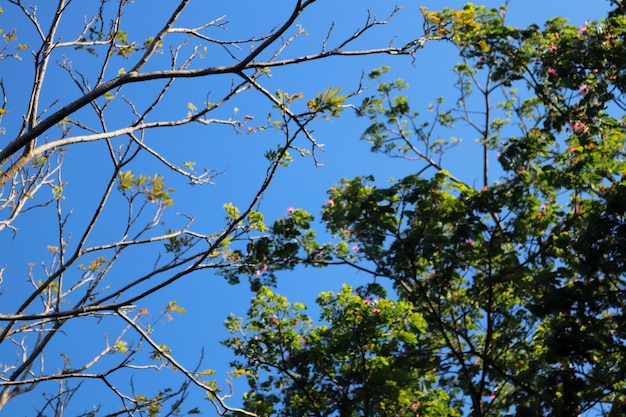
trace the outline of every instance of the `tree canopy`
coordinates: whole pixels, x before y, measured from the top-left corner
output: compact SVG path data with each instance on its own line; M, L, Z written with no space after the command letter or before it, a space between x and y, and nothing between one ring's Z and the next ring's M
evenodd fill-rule
M459 49L457 101L445 112L443 98L430 108L437 116L429 120L415 112L401 90L408 86L401 80L387 80L384 67L369 74L378 83L377 94L365 98L357 111L371 123L362 136L374 152L416 160L415 173L383 186L372 176L344 179L330 190L320 219L339 243L317 242L310 221L299 221L306 214L298 212L273 224L271 236L258 238L242 255L252 264L269 265L260 278L241 267L232 271L251 275L253 283L273 282L273 273L303 264L317 266L347 265L370 274L376 284L393 288L394 298L370 287L320 297L322 328L295 329L296 311L287 313L283 299L268 299L264 289L254 301L246 325L237 329L248 337L244 343L235 336L229 342L252 371L248 404L262 408L282 404L274 415L418 415L525 416L622 415L626 409L624 285L626 212L624 141L624 41L626 22L620 3L605 19L574 27L561 17L519 29L505 24L505 8L491 10L467 4L462 10L422 11L427 26ZM443 157L456 142L439 131L457 129L461 123L473 127L481 153L482 183L470 184ZM259 327L259 317L267 317L268 311L279 320ZM387 375L381 384L380 373L394 369ZM303 338L299 345L292 332Z
M174 2L153 27L132 25L145 18L130 1L79 3L67 0L33 6L9 0L0 12L21 19L19 30L3 26L0 64L5 68L0 85L0 121L6 138L0 150L0 231L2 242L28 248L28 262L0 259L0 409L29 397L31 415L84 416L217 414L239 416L619 416L626 412L626 317L624 312L626 259L626 72L626 13L620 1L613 1L606 18L574 26L561 17L520 28L507 24L507 6L491 9L470 3L459 9L421 9L420 23L408 37L382 39L378 31L395 20L399 7L382 20L367 12L357 29L337 30L331 22L311 50L293 49L309 33L301 21L318 2L299 0L255 34L223 35L230 24L223 16L201 16L192 0ZM366 175L341 179L329 191L318 221L311 207L289 207L283 216L268 222L262 203L275 179L301 155L320 165L318 128L352 111L365 127L360 137L374 154L413 162L411 174L386 181L373 166ZM218 274L247 294L240 281L248 280L253 296L246 318L231 314L224 323L229 334L221 343L235 355L228 380L205 367L204 353L182 354L170 348L167 332L187 309L184 296L171 297L169 291L203 273ZM394 55L418 62L424 47L455 48L455 96L439 98L420 113L408 95L409 83L391 76ZM307 64L374 55L387 57L351 88L329 84L312 93L306 86L280 86L286 70ZM282 278L295 277L307 265L338 278L336 287L319 295L316 308L280 295ZM247 186L224 196L208 190L228 175L215 167L231 158L243 162ZM215 149L194 126L217 137L261 135L267 142L228 142ZM346 271L357 271L365 278L360 286L341 285ZM198 391L212 410L187 401ZM455 152L467 153L463 166L449 160ZM210 331L202 322L190 339Z

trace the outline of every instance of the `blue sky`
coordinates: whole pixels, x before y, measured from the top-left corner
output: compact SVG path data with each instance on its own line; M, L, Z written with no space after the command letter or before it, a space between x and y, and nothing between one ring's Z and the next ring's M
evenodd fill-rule
M229 202L244 206L259 185L265 171L263 152L280 138L269 131L239 137L227 126L207 127L193 126L175 130L150 131L146 139L176 163L194 160L198 165L221 173L210 188L189 187L181 180L168 173L167 182L176 188L175 205L165 216L172 226L183 221L177 212L196 215L196 228L206 234L223 228L223 204ZM373 173L380 182L416 171L416 164L371 154L359 137L367 122L346 111L341 118L316 124L315 133L325 150L317 155L322 166L317 168L311 159L296 157L292 166L281 170L262 201L261 210L269 221L286 214L288 207L301 207L317 215L326 198L326 190L341 179ZM216 369L218 382L224 380L230 356L216 343L227 335L221 324L229 313L244 315L251 295L246 283L233 287L208 271L201 270L139 304L154 312L171 300L177 300L188 312L170 323L157 325L154 338L168 346L187 367L194 367L204 346L205 358L202 368ZM408 93L413 109L427 116L427 105L443 95L454 101L452 65L457 61L452 47L435 42L416 54L416 60L386 56L335 59L275 69L271 79L263 81L268 89L305 94L300 106L330 85L342 87L345 93L357 88L361 73L387 64L393 68L386 79L402 78L411 85ZM54 212L47 209L25 214L15 223L20 229L16 236L6 231L0 233L0 267L6 265L0 298L0 313L7 313L24 298L28 263L33 262L35 274L41 275L41 261L51 258L45 247L53 243L56 229ZM264 2L233 0L222 2L193 1L178 25L196 26L226 14L228 31L216 30L212 35L234 40L267 33L290 12L291 1ZM389 14L396 3L391 1L321 0L302 15L300 22L308 33L285 50L285 57L317 52L332 20L336 27L330 42L337 42L363 24L369 8L381 20ZM107 168L103 144L78 145L68 150L64 172L66 210L73 210L67 229L84 227L85 215L93 211ZM596 1L591 9L588 1L563 0L513 0L509 6L508 23L516 27L562 15L578 26L604 15L609 2ZM280 276L279 291L294 300L310 304L321 290L338 290L345 281L357 285L368 279L349 270L300 270ZM400 42L418 35L421 28L419 5L436 11L443 6L462 7L463 1L407 2L389 25L381 27L354 47L385 46L393 36ZM27 98L24 86L30 85L32 67L25 56L23 61L0 60L0 73L10 96L10 113L2 120L7 132L0 145L14 137ZM70 326L55 345L59 352L66 352L77 362L90 356L92 351L102 346L103 331L113 335L118 324L107 327L94 320L86 319ZM185 115L188 103L204 103L210 90L212 99L230 87L229 77L180 81L160 116ZM173 2L137 0L127 8L125 27L132 39L145 39L161 26L164 12ZM480 182L480 169L472 155L475 136L462 126L449 135L464 138L464 144L450 152L446 163L454 174L467 180ZM43 93L42 104L60 100L58 107L78 96L78 91L62 70L52 69ZM239 113L254 116L253 126L262 124L271 108L257 95L246 93L218 112L224 118L238 108ZM147 269L154 260L156 254L139 252L110 273L116 283ZM0 16L0 28L16 27L20 42L35 43L23 20L9 4L2 4L5 13ZM31 415L42 398L36 394L26 394L10 403L1 413L12 416ZM115 235L121 212L114 205L94 236L94 245ZM97 59L83 51L66 51L76 69L89 73ZM137 103L149 101L160 84L125 89L124 93ZM98 399L103 386L88 381L89 394L75 401L73 410L80 411ZM137 371L135 383L146 391L164 386L156 372L145 375ZM152 158L142 157L131 168L138 173L150 174L163 171ZM70 10L66 36L70 39L87 11L77 6ZM195 65L220 65L225 55L212 46L205 59ZM203 415L212 415L212 409L197 391L188 406L202 406ZM15 346L0 346L0 363L11 363ZM124 124L130 116L120 105L109 125ZM37 13L42 17L50 12L49 2L40 2ZM133 57L126 63L119 61L118 66L132 67ZM501 2L486 1L486 7L497 7ZM113 76L119 69L112 66L109 70Z

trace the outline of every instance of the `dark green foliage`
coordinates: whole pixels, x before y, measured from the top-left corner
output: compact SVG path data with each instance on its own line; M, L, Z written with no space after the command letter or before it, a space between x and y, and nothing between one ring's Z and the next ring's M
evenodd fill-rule
M374 151L396 156L410 156L422 162L415 173L382 188L371 176L343 180L330 190L321 221L343 244L317 244L308 216L305 223L283 218L275 224L272 235L251 243L245 255L253 263L266 262L273 271L301 264L320 266L344 262L391 284L399 302L380 294L376 304L390 308L389 314L371 314L372 306L348 292L320 297L323 327L314 326L309 318L267 299L270 290L262 290L243 329L252 333L240 346L234 338L227 343L249 362L238 364L251 371L252 395L246 401L270 415L411 415L400 398L440 407L421 411L423 416L454 412L477 416L532 416L621 415L626 399L626 284L626 127L622 117L626 104L621 100L626 88L626 22L620 2L613 2L617 8L605 20L574 28L561 18L519 29L504 25L504 11L468 6L461 10L423 11L427 27L458 47L461 61L454 69L459 78L457 107L440 111L443 100L432 106L436 123L422 121L399 91L407 87L403 81L388 82L383 79L388 67L375 70L369 75L380 83L377 95L365 99L357 112L372 122L363 135ZM444 153L457 143L454 138L443 139L433 128L453 128L456 122L466 122L478 132L483 183L479 186L463 181L463 174L445 165ZM380 373L368 370L371 379L359 379L351 354L362 351L368 359L386 358ZM402 308L420 318L417 328L392 326ZM260 314L276 314L280 324L273 327L253 321ZM418 386L435 397L413 398ZM371 407L391 402L396 406L389 412ZM479 95L488 108L471 108L478 103L470 95ZM305 328L290 324L293 316L305 321ZM484 122L474 122L472 111L486 116ZM341 390L352 384L357 389L348 394ZM290 335L276 333L286 325ZM332 394L332 384L342 387ZM498 160L496 170L488 163Z

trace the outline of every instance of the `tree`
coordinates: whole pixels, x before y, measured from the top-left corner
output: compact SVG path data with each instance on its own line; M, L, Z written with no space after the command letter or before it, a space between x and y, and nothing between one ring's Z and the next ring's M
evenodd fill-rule
M247 376L251 389L244 398L245 408L259 415L312 415L365 416L382 414L405 416L423 413L430 416L454 416L460 414L451 405L450 399L444 390L435 386L435 379L430 377L434 357L429 335L425 333L426 322L422 315L414 311L409 303L375 296L385 292L377 288L369 293L364 289L356 295L351 287L345 286L337 293L322 293L318 300L321 310L320 318L328 325L314 326L311 318L302 312L304 306L299 303L290 304L286 298L275 294L266 287L262 287L252 302L246 323L232 315L225 324L235 336L224 342L245 359L234 363L237 374Z
M246 268L233 268L230 273L251 275L254 283L273 283L277 272L303 265L323 266L346 265L371 274L375 282L395 289L395 298L381 297L378 303L419 316L420 325L412 329L389 326L386 314L363 314L371 305L345 288L335 296L322 295L321 327L293 328L284 299L266 301L264 289L253 303L252 314L239 328L251 333L244 342L232 337L227 343L247 361L252 389L245 399L272 415L288 415L296 407L299 415L440 415L433 411L411 410L412 401L403 403L388 386L411 392L417 383L430 388L436 397L420 404L436 403L470 416L622 416L626 402L625 372L626 332L624 309L626 198L624 71L626 22L622 2L612 2L614 8L605 19L576 27L559 18L521 29L505 25L505 8L490 10L469 4L460 10L422 11L427 26L457 48L460 62L455 66L459 96L448 111L442 98L429 109L435 116L427 120L411 109L402 80L387 81L384 67L369 74L378 84L378 94L365 98L357 111L371 123L362 136L374 152L416 160L416 172L383 186L372 176L344 179L331 189L322 213L323 224L338 240L326 243L315 237L312 216L302 210L290 218L277 220L269 235L253 240L242 255L253 265L268 265L261 277ZM465 155L475 155L481 182L445 163L459 141L444 133L462 125L473 128L479 153L464 146ZM386 363L410 356L398 373L385 374L385 383L366 383L352 372L350 353L363 352L368 361ZM374 336L372 350L357 342L377 333L371 329L385 329L386 341ZM340 387L336 397L329 396L323 377ZM425 347L430 355L426 364L419 361L420 354L405 355ZM265 314L275 314L278 322L260 327ZM365 328L355 325L359 313L373 322ZM385 411L388 393L400 410ZM298 347L298 338L316 340L315 346ZM352 396L340 390L354 383L359 391ZM335 408L356 396L348 411ZM360 370L376 376L370 365L361 364ZM386 351L392 339L400 350ZM380 405L377 410L364 405L370 400ZM305 354L309 368L298 368ZM281 376L264 374L272 368ZM405 371L416 375L407 382ZM417 339L403 338L407 331Z
M92 405L72 413L86 415L144 415L198 413L198 408L182 410L181 405L194 385L207 395L220 415L235 410L200 363L195 367L172 353L155 332L158 323L186 310L176 300L169 300L160 313L148 301L196 272L240 265L244 262L231 247L253 232L266 230L258 205L279 169L291 161L290 153L315 156L319 146L312 129L320 120L338 117L350 98L361 93L361 85L346 94L335 87L305 96L297 85L290 94L272 76L275 70L333 58L382 54L412 56L432 34L426 33L398 45L376 32L398 12L396 8L384 21L364 12L362 26L341 39L327 26L317 48L300 53L292 48L307 32L299 23L316 1L294 1L290 11L277 13L247 37L220 36L229 26L224 16L215 15L205 6L187 0L156 6L124 0L83 3L63 0L30 5L20 0L8 0L0 11L12 19L4 22L0 59L4 78L0 81L2 133L8 138L0 151L0 229L3 245L28 246L29 263L19 264L3 257L0 272L5 273L0 316L0 409L19 396L31 394L44 395L34 406L38 415L63 415L83 387L92 383L101 394ZM265 169L250 176L253 191L198 207L199 198L206 195L221 172L201 155L210 153L205 128L215 136L264 134L272 144L249 152L267 158ZM149 394L130 377L138 372L176 370L163 379L163 390ZM176 197L192 191L196 206L176 205L181 214L170 213ZM355 45L366 38L372 47L361 49ZM206 220L217 216L225 220L208 225ZM377 47L371 34L384 42ZM254 103L246 108L241 96ZM240 414L255 415L242 409Z

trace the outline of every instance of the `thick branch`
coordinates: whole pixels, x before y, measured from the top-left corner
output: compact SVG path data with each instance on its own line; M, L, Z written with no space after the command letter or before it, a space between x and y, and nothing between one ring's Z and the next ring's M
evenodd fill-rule
M195 78L221 74L239 74L248 69L264 68L297 64L301 62L317 60L331 56L356 56L376 54L412 54L417 45L421 47L427 38L423 37L416 43L409 43L410 47L404 46L399 48L393 47L356 51L331 51L278 61L251 63L247 59L233 65L187 70L167 70L144 73L137 73L129 72L102 84L96 87L86 94L75 100L42 121L35 127L11 142L0 153L0 167L6 164L8 160L27 144L70 115L74 113L111 90L118 88L124 85L163 79L178 78ZM11 178L8 170L0 176L0 186L4 185ZM18 161L23 167L28 161ZM260 48L250 55L258 55ZM28 155L23 157L28 159L32 156Z

